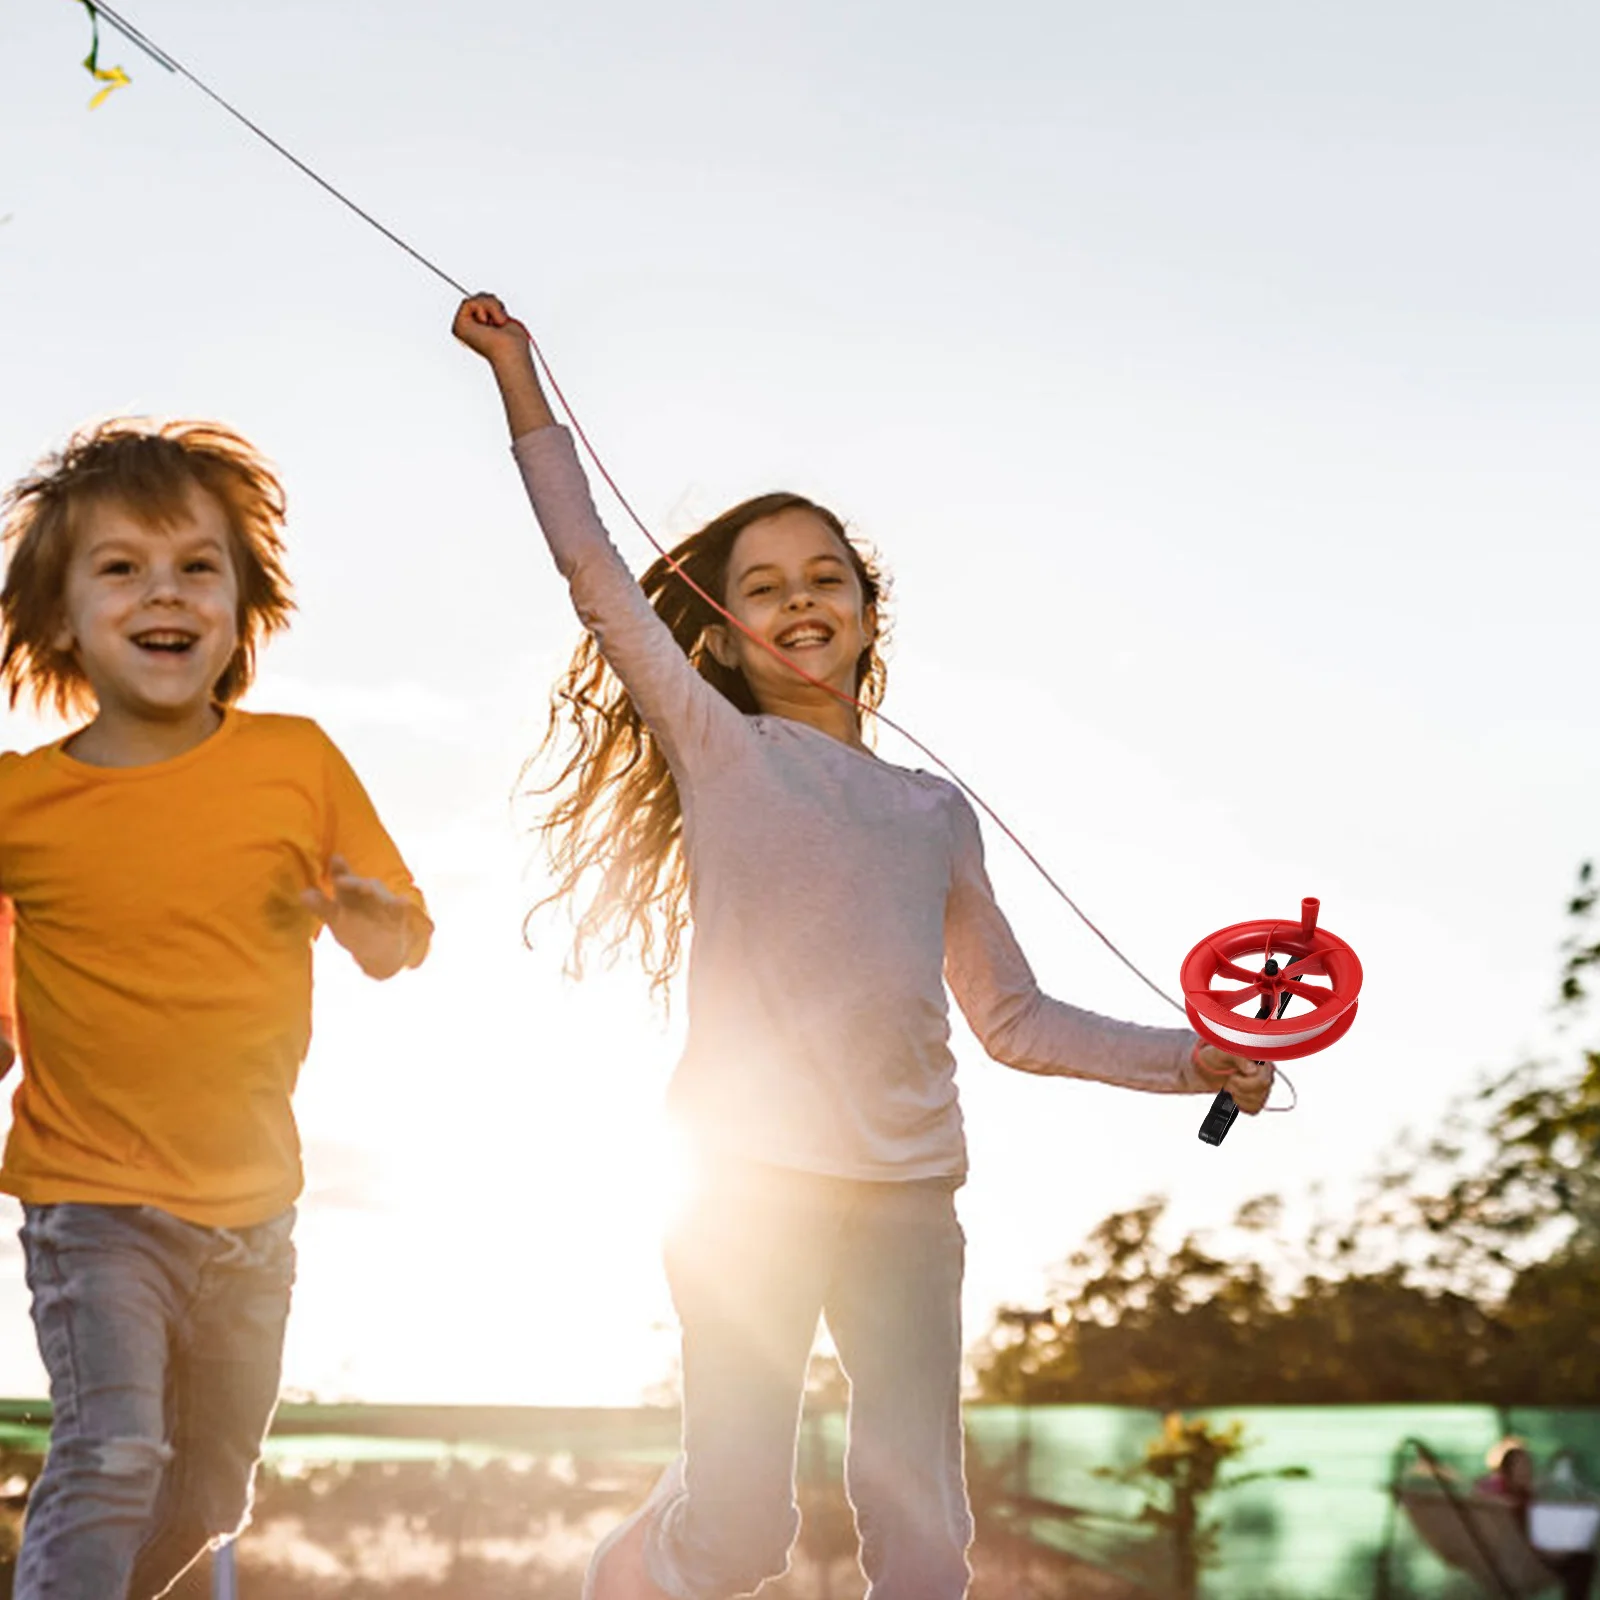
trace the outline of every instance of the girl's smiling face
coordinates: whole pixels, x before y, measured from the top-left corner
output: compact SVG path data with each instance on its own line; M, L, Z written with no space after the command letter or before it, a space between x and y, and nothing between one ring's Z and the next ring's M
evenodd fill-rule
M170 526L152 526L112 500L95 506L84 514L68 561L58 649L75 655L96 696L101 720L171 723L209 714L215 688L238 644L239 590L227 517L215 497L194 487L181 514Z
M729 557L724 604L737 620L795 667L847 697L856 694L859 664L874 635L876 619L873 607L864 603L862 586L847 552L828 524L812 511L794 507L751 523L738 534ZM815 700L822 693L736 629L721 624L706 630L707 644L721 665L740 669L762 711L809 720L797 708Z

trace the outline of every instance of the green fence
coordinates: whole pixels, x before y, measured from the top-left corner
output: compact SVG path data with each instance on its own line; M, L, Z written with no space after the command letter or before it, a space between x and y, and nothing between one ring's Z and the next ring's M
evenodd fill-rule
M1585 1481L1600 1485L1600 1411L1453 1406L1384 1406L1376 1407L1238 1407L1191 1413L1220 1424L1240 1420L1253 1447L1238 1464L1241 1471L1304 1467L1312 1476L1303 1480L1261 1481L1215 1497L1210 1510L1221 1520L1221 1563L1203 1585L1211 1600L1358 1600L1380 1593L1377 1566L1387 1548L1392 1596L1439 1600L1481 1592L1441 1565L1394 1516L1389 1491L1397 1449L1408 1437L1422 1440L1468 1483L1483 1472L1485 1451L1507 1432L1523 1436L1539 1461L1569 1448ZM968 1410L969 1452L977 1471L1006 1472L1028 1502L1074 1508L1080 1515L1034 1517L1031 1530L1036 1538L1130 1577L1149 1573L1148 1532L1129 1523L1140 1505L1137 1493L1095 1476L1095 1467L1131 1465L1160 1425L1160 1414L1124 1408L1052 1407L1025 1409L975 1407Z
M1406 1438L1421 1439L1467 1481L1480 1472L1487 1448L1507 1431L1522 1435L1540 1460L1568 1448L1587 1482L1600 1484L1600 1410L1508 1410L1462 1406L1229 1408L1197 1413L1218 1424L1241 1420L1251 1447L1237 1466L1245 1472L1304 1467L1306 1479L1261 1481L1215 1497L1210 1509L1221 1521L1221 1561L1203 1584L1209 1600L1359 1600L1381 1593L1377 1574L1386 1549L1391 1596L1423 1600L1454 1600L1477 1592L1433 1558L1394 1514L1388 1490L1397 1449ZM980 1508L1041 1546L1160 1591L1159 1554L1137 1516L1141 1496L1095 1472L1133 1464L1162 1423L1160 1413L1120 1407L972 1407L967 1412L970 1475ZM280 1412L268 1456L280 1462L559 1459L585 1465L622 1461L644 1468L671 1459L677 1444L677 1415L666 1409L619 1410L285 1405ZM838 1476L844 1448L844 1417L834 1410L807 1416L799 1453L800 1474L811 1484ZM0 1444L14 1451L43 1450L49 1410L34 1402L0 1402Z

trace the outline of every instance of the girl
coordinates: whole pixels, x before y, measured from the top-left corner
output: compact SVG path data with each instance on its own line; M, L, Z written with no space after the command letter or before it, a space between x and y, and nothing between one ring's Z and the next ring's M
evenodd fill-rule
M1272 1072L1205 1046L1190 1033L1116 1022L1044 997L993 898L974 812L950 782L882 762L864 747L856 699L875 706L882 692L882 580L830 513L796 495L767 495L733 508L675 549L675 559L738 620L731 626L660 560L636 583L600 525L567 431L553 424L523 330L491 295L463 301L453 332L492 365L534 510L588 632L553 706L551 737L569 722L576 739L543 830L563 894L599 876L599 890L579 917L575 956L595 939L636 943L657 984L669 977L692 918L687 1041L668 1099L698 1152L698 1191L667 1239L667 1271L683 1335L684 1451L642 1508L597 1549L584 1587L585 1600L723 1600L783 1571L798 1525L791 1472L804 1375L819 1316L824 1314L852 1385L847 1476L872 1600L955 1600L966 1592L971 1524L962 1472L960 1292L964 1247L953 1204L966 1159L948 1035L946 981L986 1051L1009 1066L1163 1092L1213 1092L1224 1075L1243 1110L1260 1110Z

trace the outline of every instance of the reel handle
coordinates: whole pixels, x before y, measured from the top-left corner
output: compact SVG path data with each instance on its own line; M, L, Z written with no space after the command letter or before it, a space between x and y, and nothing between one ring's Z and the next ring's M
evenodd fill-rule
M1214 1146L1220 1145L1239 1114L1239 1109L1231 1094L1226 1089L1218 1092L1199 1130L1198 1136L1200 1140Z

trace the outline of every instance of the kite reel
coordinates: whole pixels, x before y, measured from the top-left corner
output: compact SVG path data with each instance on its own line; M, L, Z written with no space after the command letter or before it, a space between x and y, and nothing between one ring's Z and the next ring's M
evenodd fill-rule
M1263 1062L1294 1059L1319 1052L1346 1034L1355 1017L1363 974L1359 959L1347 942L1317 927L1319 899L1303 898L1300 921L1266 920L1233 924L1201 940L1184 960L1180 978L1188 1019L1202 1040L1230 1053ZM1219 1145L1238 1112L1233 1097L1224 1090L1218 1094L1198 1136L1205 1142ZM1239 1014L1249 1004L1253 1013Z

